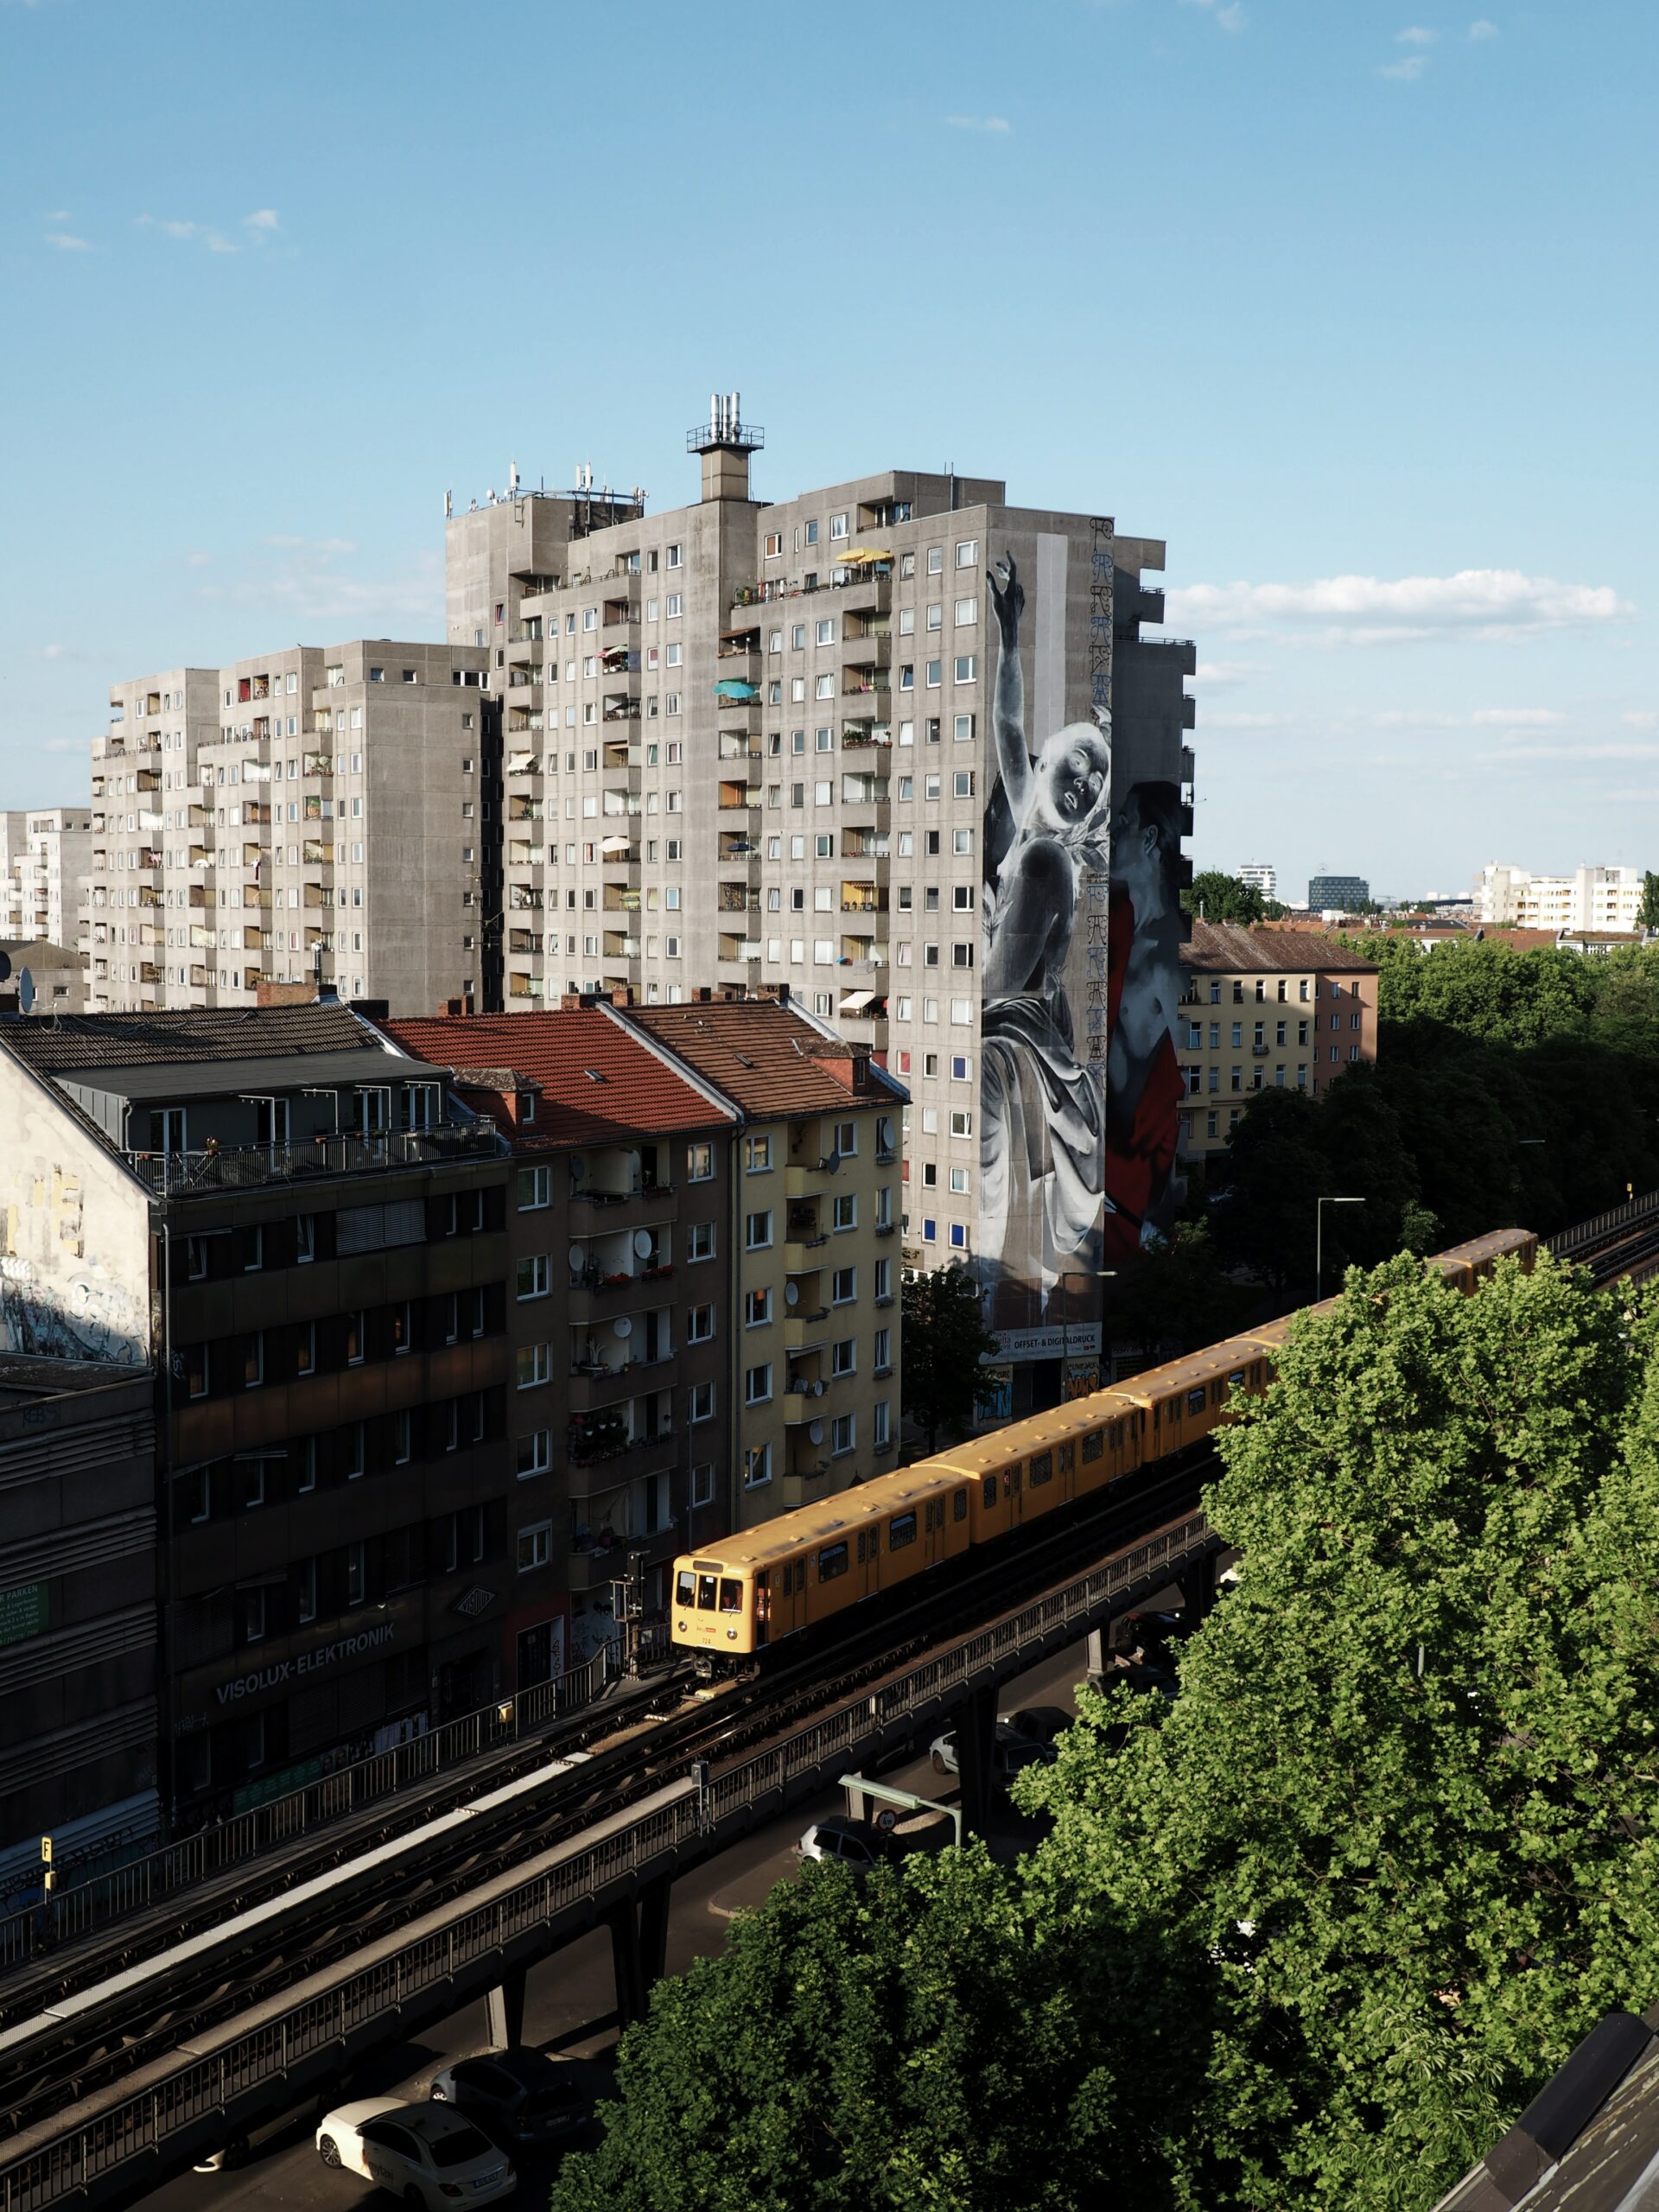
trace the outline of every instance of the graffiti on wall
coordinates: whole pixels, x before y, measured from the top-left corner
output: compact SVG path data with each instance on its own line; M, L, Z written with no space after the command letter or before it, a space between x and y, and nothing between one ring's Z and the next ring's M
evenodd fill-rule
M983 815L979 1252L994 1329L1028 1324L1063 1273L1097 1265L1105 1205L1108 1069L1110 1048L1109 886L1110 713L1096 706L1090 720L1029 737L1020 644L1027 594L1014 557L1005 554L988 576L999 642L993 717L996 774Z
M86 1249L86 1196L81 1178L61 1164L35 1156L17 1158L0 1170L0 1350L59 1359L135 1364L145 1358L149 1317L148 1277L143 1235L121 1239L124 1223L113 1209L106 1226L112 1237L132 1244L124 1269Z
M1109 953L1109 1039L1104 1181L1107 1206L1103 1240L1103 1264L1120 1269L1166 1230L1184 1192L1177 1166L1180 1103L1185 1088L1175 1041L1181 989L1180 953L1185 929L1179 896L1186 874L1180 846L1184 811L1177 784L1146 779L1131 785L1113 817L1108 932Z

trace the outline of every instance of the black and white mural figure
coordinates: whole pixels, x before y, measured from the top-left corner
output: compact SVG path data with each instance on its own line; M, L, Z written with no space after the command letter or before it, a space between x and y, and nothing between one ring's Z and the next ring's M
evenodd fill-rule
M1000 643L993 708L997 776L983 817L980 1250L992 1295L992 1325L1017 1328L1040 1318L1046 1294L1066 1268L1093 1265L1100 1249L1106 1119L1108 858L1111 770L1109 725L1104 719L1069 725L1040 738L1034 753L1027 740L1020 635L1026 596L1012 556L1004 556L988 576ZM1079 1025L1073 1007L1089 1007Z

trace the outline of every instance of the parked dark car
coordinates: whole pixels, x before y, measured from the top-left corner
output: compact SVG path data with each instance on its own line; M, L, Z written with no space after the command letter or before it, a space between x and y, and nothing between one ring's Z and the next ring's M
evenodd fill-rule
M568 2066L532 2050L513 2049L464 2058L438 2073L430 2088L432 2100L452 2104L504 2140L520 2145L555 2141L582 2128L588 2116L588 2102L572 2078Z

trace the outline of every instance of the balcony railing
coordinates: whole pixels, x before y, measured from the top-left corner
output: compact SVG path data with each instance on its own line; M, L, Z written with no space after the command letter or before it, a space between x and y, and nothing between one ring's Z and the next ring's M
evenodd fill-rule
M457 1160L493 1157L499 1148L493 1119L484 1116L474 1122L410 1132L321 1135L307 1142L238 1147L216 1147L172 1153L128 1151L127 1164L153 1193L167 1198L182 1198L328 1176L442 1165Z

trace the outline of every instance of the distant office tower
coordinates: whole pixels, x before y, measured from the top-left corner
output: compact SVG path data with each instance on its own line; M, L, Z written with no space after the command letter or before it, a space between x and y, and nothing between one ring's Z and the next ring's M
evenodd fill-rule
M701 502L648 517L637 493L521 491L447 522L449 644L486 652L505 709L505 1004L554 1004L567 990L629 988L642 1005L683 1003L700 984L734 992L786 981L804 1006L874 1053L911 1089L903 1257L918 1267L959 1260L975 1268L1011 1359L1039 1358L1086 1342L1102 1270L1124 1267L1177 1200L1180 1074L1173 1039L1192 791L1190 643L1141 639L1141 624L1162 620L1161 543L1119 536L1108 518L1009 507L1001 480L891 470L764 505L753 495L749 467L761 435L722 397L686 440L702 462ZM1122 1040L1108 1096L1108 1031Z
M1489 864L1474 878L1473 918L1483 924L1555 930L1632 931L1638 927L1644 884L1643 871L1630 867L1582 865L1572 875L1535 875L1514 866Z
M1309 880L1307 905L1313 912L1351 911L1370 903L1370 883L1357 875L1317 875Z
M1276 870L1274 864L1256 861L1248 861L1241 864L1236 870L1236 879L1248 887L1259 890L1267 899L1276 897Z
M386 999L395 1012L429 1012L452 995L480 1001L487 987L487 918L499 912L497 708L482 689L488 656L475 651L375 639L327 649L297 645L213 670L176 669L115 689L107 734L94 741L89 911L86 934L90 1007L98 1011L253 1006L262 984L321 982L343 995Z

